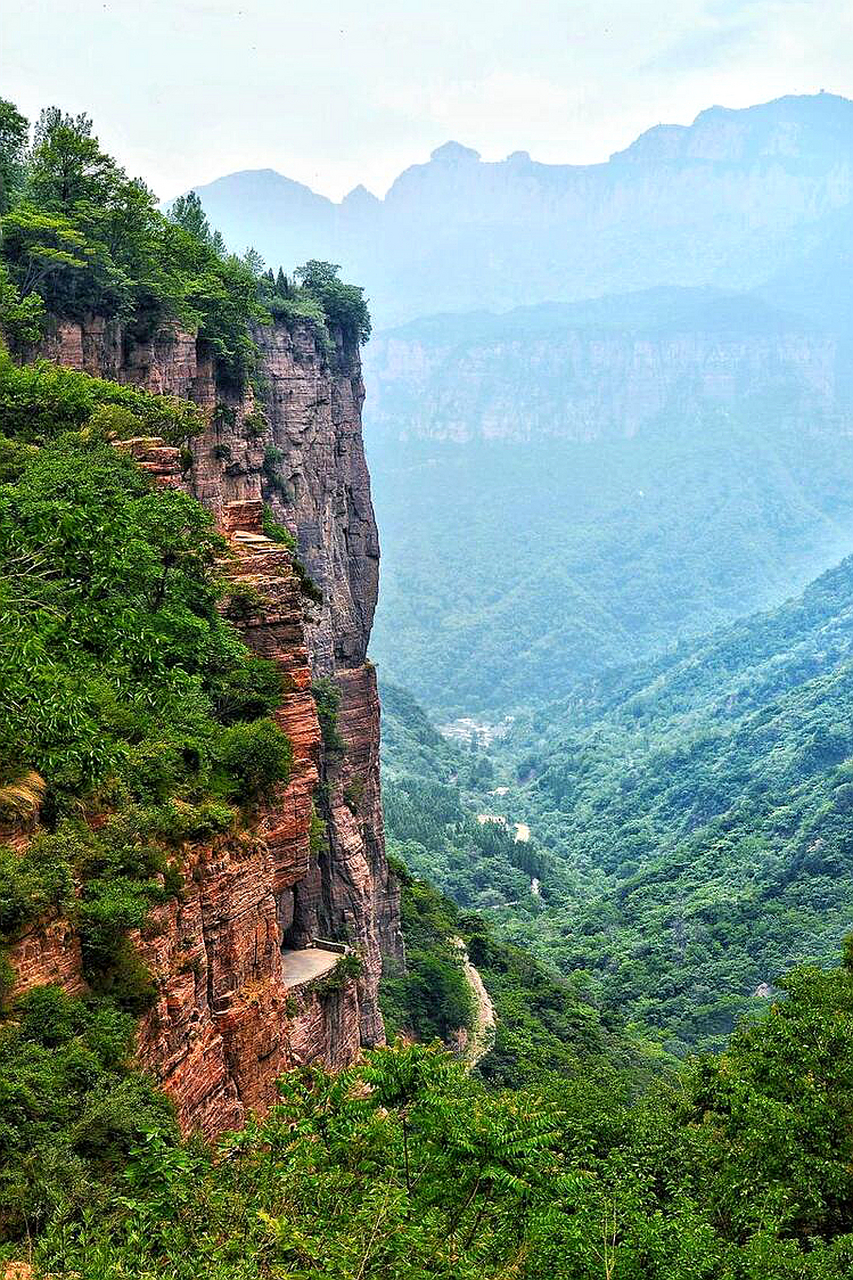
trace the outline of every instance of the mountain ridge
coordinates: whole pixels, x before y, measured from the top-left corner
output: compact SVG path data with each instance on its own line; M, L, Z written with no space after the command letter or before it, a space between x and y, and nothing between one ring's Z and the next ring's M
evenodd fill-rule
M689 125L654 126L608 159L591 165L544 164L517 150L500 161L483 161L474 149L453 141L436 148L427 161L406 167L380 198L367 192L335 202L269 169L240 171L196 188L210 220L240 252L251 242L271 264L291 268L311 255L341 262L346 272L367 281L378 329L430 312L464 310L484 305L501 310L526 302L576 299L662 284L756 287L803 251L803 236L821 239L820 222L853 200L853 101L830 94L788 96L747 108L708 108Z

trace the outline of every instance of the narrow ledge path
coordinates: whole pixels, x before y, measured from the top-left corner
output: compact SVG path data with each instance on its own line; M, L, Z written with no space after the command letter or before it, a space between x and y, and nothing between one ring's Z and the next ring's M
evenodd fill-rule
M302 950L282 950L282 972L284 985L289 988L297 986L322 976L334 968L340 959L340 955L320 948L308 947Z

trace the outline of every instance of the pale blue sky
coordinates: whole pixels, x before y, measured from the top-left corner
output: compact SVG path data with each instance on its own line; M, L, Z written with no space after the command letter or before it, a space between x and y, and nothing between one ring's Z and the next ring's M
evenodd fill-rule
M738 107L792 92L832 91L853 96L853 5L850 0L431 0L321 0L318 4L247 0L128 0L0 0L0 91L32 116L46 103L93 114L102 143L163 197L238 168L272 167L337 199L360 180L380 195L400 170L452 136L492 160L521 148L544 161L587 162L604 159L657 121L689 123L699 110L714 103Z

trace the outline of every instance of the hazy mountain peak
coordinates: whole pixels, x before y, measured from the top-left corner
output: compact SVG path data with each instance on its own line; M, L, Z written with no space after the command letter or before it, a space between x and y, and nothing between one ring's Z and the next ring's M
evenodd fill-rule
M363 184L359 184L347 193L341 202L341 208L359 209L377 206L381 204L381 200L363 185Z
M729 108L716 104L699 113L691 125L659 124L645 131L624 151L615 153L610 159L638 163L680 161L738 163L765 160L795 160L801 157L834 159L840 148L849 152L853 141L853 102L837 95L822 92L814 95L787 95L766 103L744 108Z
M657 285L753 289L815 252L833 273L839 246L823 248L830 232L843 247L851 242L846 226L838 233L838 216L853 200L853 102L829 93L784 97L749 108L709 107L690 124L657 124L607 161L591 165L541 164L522 149L497 162L483 161L476 150L452 140L435 149L429 159L404 169L381 200L359 186L338 204L268 169L233 174L198 190L210 220L237 250L253 243L266 259L289 268L311 256L341 263L343 273L369 288L377 329L420 315L485 308L496 311L549 300L568 301L645 289Z
M480 153L473 149L452 140L433 150L429 159L434 162L447 163L478 162L481 158Z

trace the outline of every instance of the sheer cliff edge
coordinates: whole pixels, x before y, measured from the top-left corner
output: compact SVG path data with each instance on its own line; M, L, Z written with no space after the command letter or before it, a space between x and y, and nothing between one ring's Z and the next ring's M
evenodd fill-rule
M173 331L146 342L133 341L118 323L95 319L58 325L40 353L52 361L102 377L193 400L202 410L206 428L186 452L148 439L126 444L159 484L184 488L211 510L233 553L225 572L246 583L253 603L238 623L250 648L279 665L287 692L276 718L294 746L292 778L265 803L250 837L222 836L186 851L183 898L154 909L135 943L158 983L158 1001L139 1023L139 1056L175 1101L183 1127L213 1135L240 1124L248 1111L263 1112L274 1100L277 1075L307 1061L338 1067L385 1038L377 996L383 956L402 960L398 895L385 859L379 768L379 704L374 670L366 655L377 595L379 548L361 432L362 381L358 345L332 329L330 340L307 322L276 323L253 332L260 359L251 383L239 388L222 380L204 346L189 334ZM42 921L15 944L11 956L20 992L45 981L82 990L78 941L69 925L60 919ZM336 743L324 742L312 689L318 680L338 703ZM291 532L295 547L267 536L270 517Z

